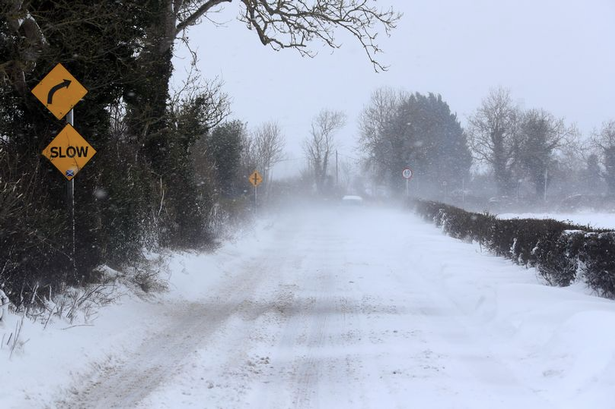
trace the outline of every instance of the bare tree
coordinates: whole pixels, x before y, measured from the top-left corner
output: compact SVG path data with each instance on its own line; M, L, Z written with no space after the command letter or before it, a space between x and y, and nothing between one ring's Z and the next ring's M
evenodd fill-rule
M283 159L283 152L285 141L280 128L276 122L268 122L257 127L252 136L257 164L258 170L262 173L263 177L266 182L270 182L270 171L272 167Z
M520 111L518 107L512 100L510 90L503 88L491 89L488 96L484 98L481 105L477 110L468 120L468 128L469 144L475 158L479 161L488 164L493 170L499 195L507 195L511 193L515 184L513 173L518 147L519 123Z
M559 119L543 109L532 109L523 113L521 120L519 131L520 140L517 161L521 169L528 177L534 185L537 197L546 197L546 192L550 179L549 173L553 173L557 158L558 151L573 142L578 133L575 126L567 126L563 119Z
M223 122L230 115L230 98L222 89L222 84L219 80L203 81L197 76L183 87L171 100L168 107L169 119L169 127L179 132L183 136L178 139L182 141L186 150L198 139Z
M258 170L259 165L257 160L256 145L254 140L248 132L243 133L242 145L243 147L241 159L241 173L247 178L254 170Z
M381 50L376 41L380 27L388 37L402 15L391 8L381 9L366 0L321 0L314 2L287 0L238 0L240 7L239 19L246 23L247 28L256 32L262 44L271 46L275 50L291 48L306 56L313 56L317 53L307 47L312 41L319 41L331 48L341 48L341 42L335 38L338 30L348 33L360 43L376 71L387 70L375 57ZM33 70L42 52L48 45L44 30L39 25L37 7L23 0L7 0L0 8L0 13L10 30L23 44L13 59L0 62L0 82L10 82L16 88L25 93L25 75ZM160 15L149 34L155 40L147 42L148 52L156 54L155 59L163 58L165 62L170 59L170 53L176 40L189 41L184 34L186 29L211 16L217 7L234 0L164 0L159 7ZM116 2L99 2L82 6L71 2L64 4L56 3L53 7L69 7L76 12L64 24L84 23L88 25L94 24L90 16L109 13L109 6L117 9ZM148 13L148 6L136 5L142 15Z
M526 173L534 184L537 196L546 198L546 190L551 178L548 173L553 173L558 163L564 156L563 147L571 146L578 136L578 131L574 125L566 125L563 118L558 118L543 109L531 109L523 113L520 128L520 146L517 160L521 169Z
M407 97L406 93L386 87L382 87L372 92L369 104L364 107L359 118L359 123L360 141L367 166L376 170L381 176L385 169L382 165L391 161L391 156L382 142L385 137L387 127L392 123L400 105Z
M241 7L239 19L246 23L247 28L256 32L262 44L271 46L275 51L287 48L295 49L303 55L313 57L316 53L308 48L308 43L318 39L330 48L338 48L342 45L336 38L336 29L340 29L350 34L359 41L376 71L387 69L376 60L376 55L382 51L376 43L377 26L381 26L388 36L402 16L391 8L382 10L365 0L326 0L311 2L288 0L239 0ZM231 3L233 0L167 0L165 31L166 41L162 42L160 52L163 53L172 47L174 41L186 28L195 25L216 7L224 3Z
M335 148L335 143L334 139L335 133L345 125L346 119L345 114L339 111L323 110L312 120L310 135L304 142L304 151L313 175L315 184L318 192L323 193L327 176L328 168L331 156Z
M245 7L241 20L247 23L248 27L257 32L262 44L271 46L277 50L285 48L293 48L299 51L302 55L311 56L315 54L307 48L307 43L315 39L319 40L331 48L339 48L342 44L336 40L335 29L340 28L355 37L361 44L376 71L387 69L375 60L375 54L382 52L375 42L377 35L374 29L378 25L382 26L388 36L402 15L391 9L382 11L365 0L328 0L312 2L281 0L274 2L266 0L241 0Z
M230 114L231 100L227 93L223 91L224 82L217 77L213 79L204 79L197 67L195 62L193 61L187 74L186 79L182 81L178 87L174 88L169 100L169 110L172 115L186 107L191 105L200 107L200 120L205 123L207 129L211 129L223 122Z
M603 123L602 128L598 131L594 132L592 139L593 144L598 147L604 169L603 177L608 187L609 194L615 195L615 120L610 120Z

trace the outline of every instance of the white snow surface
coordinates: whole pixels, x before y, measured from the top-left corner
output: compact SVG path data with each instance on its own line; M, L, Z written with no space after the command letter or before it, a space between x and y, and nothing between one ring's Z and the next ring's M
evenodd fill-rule
M591 228L604 229L611 229L615 230L615 213L609 213L577 212L579 213L508 213L498 214L497 217L501 219L552 219L579 225L582 226L590 226Z
M20 339L23 343L11 354L5 343L0 351L0 408L500 408L615 408L615 302L593 296L580 283L566 289L543 286L533 269L526 269L481 251L480 247L445 236L439 229L400 209L366 208L318 208L269 216L261 215L259 223L247 233L210 254L174 253L169 262L170 290L146 301L129 295L102 309L91 326L70 327L66 322L51 322L46 329L25 319ZM7 338L20 318L12 315L0 327L0 335Z

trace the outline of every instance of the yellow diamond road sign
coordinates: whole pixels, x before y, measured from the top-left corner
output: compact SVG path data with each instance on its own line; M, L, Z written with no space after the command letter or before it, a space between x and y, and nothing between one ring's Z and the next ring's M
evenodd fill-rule
M256 187L263 181L262 176L257 172L259 171L255 171L249 176L249 180L252 185Z
M96 151L69 123L53 140L43 151L43 155L49 159L56 168L70 181L86 164L94 155Z
M48 74L45 78L39 82L32 92L51 112L57 119L62 119L88 92L66 69L62 64L58 64Z

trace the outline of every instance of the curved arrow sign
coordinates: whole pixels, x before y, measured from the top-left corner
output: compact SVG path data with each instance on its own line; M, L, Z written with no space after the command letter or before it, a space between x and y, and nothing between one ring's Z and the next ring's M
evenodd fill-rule
M88 92L61 64L57 64L39 83L32 91L36 98L44 104L57 119L62 119Z
M57 85L51 88L48 94L47 101L47 105L52 104L54 94L59 90L63 88L67 88L70 86L71 82L70 80L66 79L64 81Z

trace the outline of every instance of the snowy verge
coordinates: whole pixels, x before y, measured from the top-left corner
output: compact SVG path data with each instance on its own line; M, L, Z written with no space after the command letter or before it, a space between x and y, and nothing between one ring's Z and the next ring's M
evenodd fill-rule
M500 334L490 340L498 351L508 351L510 365L540 391L548 391L551 398L557 398L558 407L601 407L612 398L609 391L615 384L615 347L608 341L615 336L615 306L612 301L584 294L569 288L564 289L535 285L511 285L498 287L495 303L497 307L493 320L488 323L492 328L501 330L490 332Z
M484 336L484 344L522 379L539 394L559 408L579 408L583 407L612 408L612 391L615 386L615 345L610 341L615 335L615 302L595 295L585 284L578 282L568 287L551 287L543 283L537 270L512 265L509 261L487 253L479 245L458 242L459 247L471 248L484 259L479 268L473 267L461 257L454 257L441 262L439 268L430 271L430 280L439 284L442 292L463 311L465 320Z
M263 217L260 221L246 227L213 253L179 252L164 255L148 254L149 259L158 259L158 267L162 269L160 279L166 280L167 290L145 296L139 287L122 280L114 286L113 302L86 316L79 310L80 317L58 319L55 315L34 321L21 314L9 313L5 301L0 308L0 386L0 408L45 407L59 395L78 392L70 389L63 392L70 385L79 384L79 379L121 364L123 357L132 352L149 336L174 319L169 310L182 310L186 304L204 297L212 286L225 278L225 265L252 255L258 251L259 244L272 233L273 219ZM110 276L118 273L105 267L103 272Z

